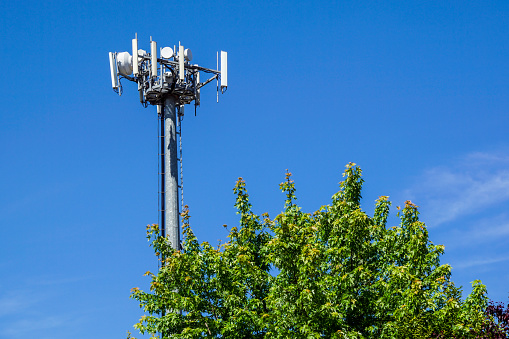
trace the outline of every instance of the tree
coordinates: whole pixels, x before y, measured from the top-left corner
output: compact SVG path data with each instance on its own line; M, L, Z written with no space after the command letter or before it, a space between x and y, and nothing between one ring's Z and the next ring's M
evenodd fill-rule
M498 303L490 302L489 306L485 310L486 321L483 325L481 330L479 334L484 338L501 339L509 338L509 303L505 309L503 303Z
M159 236L157 225L147 226L148 237L160 261L158 274L146 273L153 279L148 293L134 287L131 297L139 302L145 313L135 327L142 333L160 333L163 338L194 338L211 337L234 338L389 338L472 337L487 323L483 312L487 308L486 287L479 281L473 282L473 291L465 300L461 301L461 291L451 280L451 266L439 264L445 247L430 242L425 224L420 221L417 206L408 200L402 209L398 207L399 226L386 227L391 203L385 195L376 200L374 216L370 218L361 208L362 171L355 164L349 163L343 175L345 179L329 205L323 206L314 214L304 213L296 203L295 186L288 171L280 188L286 195L284 211L272 220L268 214L256 215L252 210L244 181L240 177L234 189L241 226L230 228L229 241L217 247L198 242L190 227L187 206L182 214L184 239L182 251L173 250L167 240Z

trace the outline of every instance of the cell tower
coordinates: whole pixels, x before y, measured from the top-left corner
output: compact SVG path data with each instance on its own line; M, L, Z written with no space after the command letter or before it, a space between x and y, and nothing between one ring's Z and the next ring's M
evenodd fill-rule
M184 105L194 103L195 108L200 105L200 88L216 79L217 95L217 101L219 97L219 92L224 93L227 88L227 52L221 51L220 57L221 68L217 70L206 68L190 63L193 57L190 49L186 49L179 43L178 47L165 47L160 49L158 58L157 43L150 38L150 53L142 49L138 49L137 34L132 41L132 55L127 52L110 52L109 56L112 86L115 92L121 95L122 91L121 79L125 79L137 83L141 103L146 107L150 104L157 106L157 110L160 121L161 177L161 185L160 189L161 199L161 235L167 237L174 249L180 250L179 205L178 201L179 189L182 193L182 179L179 187L179 175L177 147L177 133L180 137L181 119L184 113ZM201 83L200 79L200 73L208 74L209 78ZM219 68L219 53L217 53L216 68ZM181 153L180 164L182 165Z

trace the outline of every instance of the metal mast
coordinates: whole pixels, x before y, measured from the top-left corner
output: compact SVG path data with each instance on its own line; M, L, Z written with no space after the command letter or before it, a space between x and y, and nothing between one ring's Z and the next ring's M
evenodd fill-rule
M150 104L157 106L158 115L161 120L160 150L161 164L161 186L160 190L161 198L161 235L166 237L174 249L180 250L179 204L178 200L179 192L179 180L177 134L177 111L182 112L184 105L194 102L195 108L200 105L200 88L216 79L222 83L220 87L222 94L227 88L227 53L221 50L221 70L210 69L191 64L192 54L190 50L179 44L178 48L165 47L160 49L158 57L156 42L150 39L150 53L138 48L138 41L137 36L132 41L132 55L127 52L109 52L111 80L114 91L121 95L122 91L121 79L125 79L137 83L141 103L146 107ZM200 83L200 73L209 74L210 78Z
M161 199L165 202L164 217L164 233L174 249L181 249L175 245L180 245L179 214L178 192L179 190L178 179L179 175L178 171L177 138L176 130L177 126L176 107L177 98L168 94L164 100L163 112L164 130L164 162L165 166L164 175L164 189L165 199Z

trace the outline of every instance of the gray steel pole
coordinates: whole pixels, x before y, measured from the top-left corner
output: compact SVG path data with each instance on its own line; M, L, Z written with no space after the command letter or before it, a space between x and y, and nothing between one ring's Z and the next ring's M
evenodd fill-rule
M176 98L173 96L167 96L164 101L164 156L165 162L164 166L165 170L164 188L165 212L165 234L174 249L180 250L179 210L178 195L178 164L176 126Z

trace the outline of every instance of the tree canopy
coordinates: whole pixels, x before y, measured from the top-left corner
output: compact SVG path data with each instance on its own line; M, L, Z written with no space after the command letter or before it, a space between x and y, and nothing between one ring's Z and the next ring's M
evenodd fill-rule
M215 247L206 242L199 243L190 226L187 206L182 214L184 239L182 251L173 250L167 240L160 236L158 225L147 226L147 235L160 261L158 273L147 272L151 279L150 292L134 288L131 297L138 301L145 313L134 327L142 333L157 334L164 338L385 338L474 337L486 324L484 312L487 306L486 287L479 281L474 281L472 293L462 301L461 290L451 281L451 265L440 265L440 257L444 252L444 245L435 245L429 240L426 225L419 220L418 206L409 201L397 211L400 221L398 226L388 227L387 222L391 203L385 195L376 200L374 214L371 218L361 208L362 171L351 162L346 168L338 192L332 196L332 201L312 214L303 212L296 202L295 186L289 172L280 187L286 196L283 212L271 219L268 214L257 215L252 210L245 183L240 177L234 188L240 225L229 230L229 241Z

